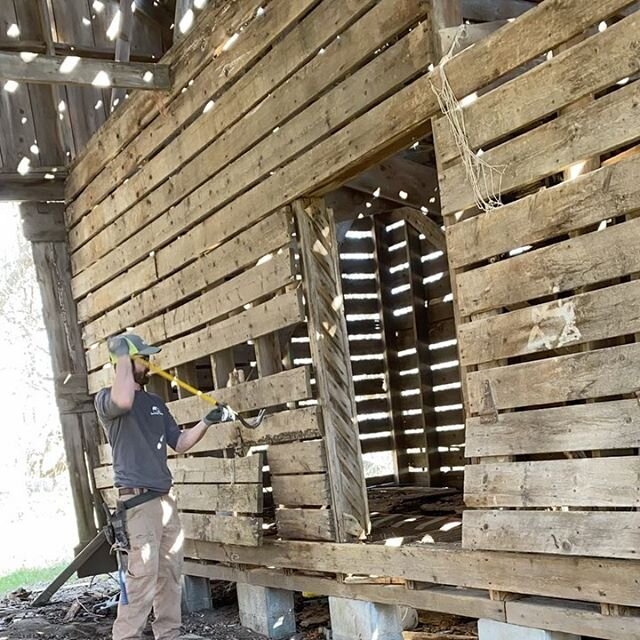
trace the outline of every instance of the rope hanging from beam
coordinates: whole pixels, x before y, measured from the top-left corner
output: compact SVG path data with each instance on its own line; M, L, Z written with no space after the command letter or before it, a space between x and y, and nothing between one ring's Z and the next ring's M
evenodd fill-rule
M448 51L443 57L436 70L439 76L439 87L432 81L431 86L443 114L449 123L456 145L461 157L467 178L472 188L476 206L482 211L488 211L502 206L501 195L501 186L504 168L491 165L484 160L480 151L474 152L469 143L465 123L462 103L458 100L449 81L445 70L446 64L452 57L459 40L464 34L465 28L463 24L459 29Z

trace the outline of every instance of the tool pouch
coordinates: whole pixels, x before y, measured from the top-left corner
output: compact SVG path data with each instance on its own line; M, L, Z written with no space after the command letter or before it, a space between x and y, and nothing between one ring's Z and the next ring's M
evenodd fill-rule
M107 524L104 529L105 536L111 547L123 551L129 550L130 545L126 528L126 504L118 501L116 509L112 514L105 504L104 506L107 517Z

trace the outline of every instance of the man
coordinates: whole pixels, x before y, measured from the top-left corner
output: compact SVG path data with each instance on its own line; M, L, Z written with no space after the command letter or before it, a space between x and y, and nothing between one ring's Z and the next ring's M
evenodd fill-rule
M149 370L147 364L149 357L161 350L147 344L136 334L123 334L110 339L108 345L111 360L115 367L115 379L111 388L103 389L97 394L95 403L98 416L106 432L113 454L114 484L126 508L126 527L129 541L128 562L125 582L128 604L120 602L113 632L113 640L139 640L152 607L155 615L153 630L156 640L177 640L180 634L181 616L181 579L183 556L183 535L175 500L170 494L173 480L167 464L167 444L177 453L185 453L201 440L211 424L229 418L224 407L216 408L193 428L181 431L160 397L145 390ZM126 502L134 498L137 505L129 509Z

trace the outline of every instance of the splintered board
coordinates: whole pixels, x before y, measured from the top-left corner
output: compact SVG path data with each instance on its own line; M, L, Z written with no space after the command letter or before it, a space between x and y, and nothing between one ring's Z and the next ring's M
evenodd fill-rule
M471 87L453 76L454 60L443 65L458 99L476 91L463 108L466 138L472 153L478 153L490 179L474 183L466 171L450 122L445 116L433 121L453 288L466 411L466 450L472 461L465 473L465 500L468 507L463 519L463 545L468 549L535 552L566 555L635 558L637 546L637 454L640 443L638 427L638 355L640 351L640 291L638 287L640 236L638 185L640 178L640 122L637 116L640 62L636 54L640 14L635 8L599 29L599 23L620 8L597 3L547 2L490 36L495 56L525 24L531 34L511 64L507 59L494 76ZM507 82L494 82L523 63L530 63ZM494 199L494 208L478 207L478 199ZM548 31L550 21L560 25L557 32ZM572 24L581 28L568 34Z

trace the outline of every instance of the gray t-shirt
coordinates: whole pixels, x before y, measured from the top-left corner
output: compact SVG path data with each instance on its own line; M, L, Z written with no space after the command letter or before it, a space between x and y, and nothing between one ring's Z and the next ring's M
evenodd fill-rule
M181 431L162 399L158 396L144 391L136 391L133 406L129 411L119 408L111 399L111 389L102 389L97 395L95 401L96 411L105 431L113 453L114 483L116 487L131 488L144 488L161 492L168 492L172 485L172 477L167 465L167 444L175 450Z

